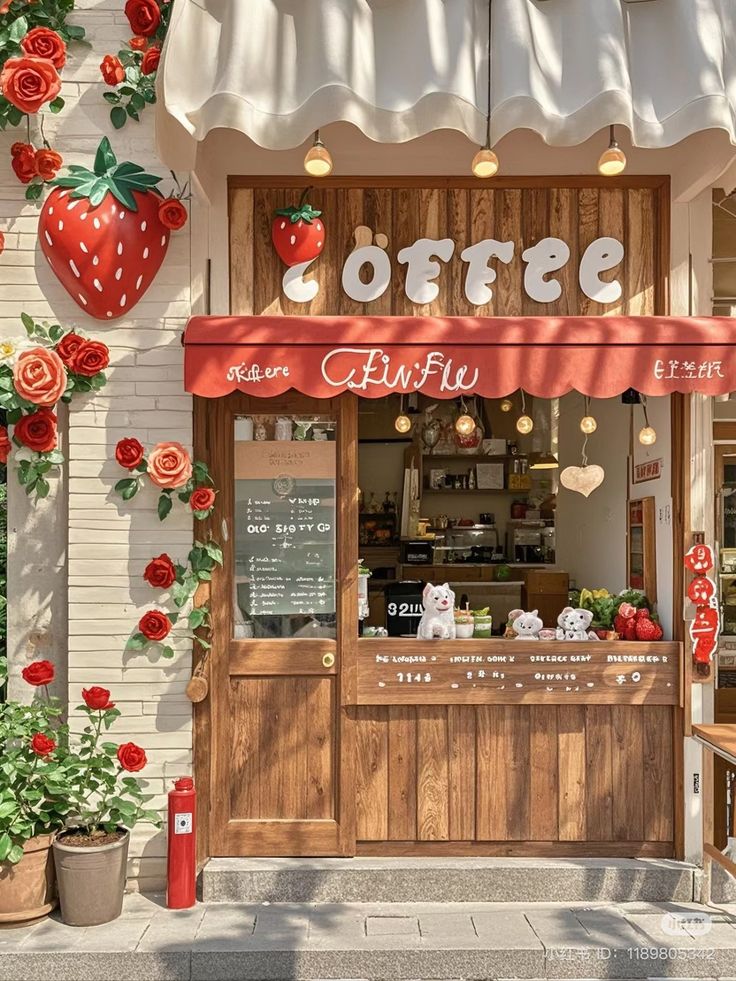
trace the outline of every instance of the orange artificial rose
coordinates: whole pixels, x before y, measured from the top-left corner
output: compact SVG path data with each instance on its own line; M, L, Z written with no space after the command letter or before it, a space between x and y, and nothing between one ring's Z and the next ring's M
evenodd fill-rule
M20 43L25 54L49 59L58 70L64 66L66 59L66 44L59 34L47 27L36 27L27 33Z
M168 229L173 231L181 229L186 223L188 216L187 210L180 199L171 197L164 200L159 206L158 213L161 223Z
M19 181L25 184L30 183L37 174L36 149L30 144L19 142L15 142L11 147L11 165Z
M13 380L16 391L21 398L36 405L45 406L54 406L64 393L67 385L67 376L63 363L56 352L42 347L37 347L24 352L19 356L13 369Z
M129 47L133 50L142 51L146 49L147 43L147 39L144 37L134 36L128 41Z
M161 51L159 47L155 46L148 49L144 55L141 64L141 73L146 76L155 73L159 66Z
M125 70L119 58L108 54L103 59L100 65L100 69L103 79L108 86L115 86L121 83L125 80Z
M0 75L0 91L9 102L24 113L34 114L46 103L53 101L59 94L61 87L61 81L56 68L51 60L34 56L26 56L7 59Z
M44 148L36 151L35 156L36 169L39 176L45 181L50 181L54 179L63 162L62 156L57 152L49 148Z
M186 449L179 442L166 442L157 444L149 454L147 462L147 472L152 482L162 488L172 489L184 486L192 476L192 466L190 457Z

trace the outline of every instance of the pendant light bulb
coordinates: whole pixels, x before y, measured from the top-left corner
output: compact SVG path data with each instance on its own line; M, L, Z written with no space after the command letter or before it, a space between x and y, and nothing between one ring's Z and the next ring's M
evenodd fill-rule
M627 162L626 157L623 151L619 146L615 138L614 126L610 126L610 139L608 148L602 153L598 161L598 171L602 176L611 177L619 175L625 170Z
M489 146L485 146L477 151L472 161L471 168L473 175L478 178L485 179L492 178L498 173L499 167L499 160L496 154Z
M319 137L319 131L317 130L314 135L314 141L312 146L307 152L304 159L304 169L306 173L313 177L317 178L326 177L332 172L333 166L333 162L329 151Z
M454 426L457 433L463 436L471 436L475 431L476 427L476 423L472 416L465 414L461 414L456 420Z
M584 434L589 435L595 432L597 428L597 422L595 418L589 415L585 415L580 422L580 429Z
M657 434L654 428L650 426L644 426L639 432L638 437L640 444L648 446L655 444L657 438Z
M502 412L506 413L510 412L513 408L513 402L509 399L503 399L500 404L500 408Z
M534 424L532 418L525 414L516 419L516 428L519 433L523 435L526 435L532 432Z
M394 423L396 431L402 434L408 433L412 427L412 422L409 416L401 412L396 418Z

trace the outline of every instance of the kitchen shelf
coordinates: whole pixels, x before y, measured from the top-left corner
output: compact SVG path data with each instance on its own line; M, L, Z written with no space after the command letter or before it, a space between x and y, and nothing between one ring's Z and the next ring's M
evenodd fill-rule
M520 489L516 490L508 488L499 488L489 489L475 488L471 489L467 488L423 488L422 495L469 495L467 494L478 495L508 494L517 495L526 495L530 493L530 489Z
M485 462L502 461L515 457L511 454L493 455L466 453L457 453L455 454L422 454L422 460L439 461L468 461ZM515 454L518 459L524 455Z

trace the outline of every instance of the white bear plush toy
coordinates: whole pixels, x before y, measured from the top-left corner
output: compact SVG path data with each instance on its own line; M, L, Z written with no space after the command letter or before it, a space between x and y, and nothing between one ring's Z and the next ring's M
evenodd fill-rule
M418 627L417 635L418 639L456 639L456 629L454 616L455 594L450 588L448 583L438 586L429 583L425 586L422 599L424 611Z
M520 640L539 640L539 632L544 626L542 619L538 615L538 611L534 610L530 612L526 612L518 610L514 610L509 614L509 619L513 630L517 635L515 639Z
M571 641L600 640L594 632L589 630L594 615L591 611L580 608L565 607L557 619L558 626L555 637L559 640Z

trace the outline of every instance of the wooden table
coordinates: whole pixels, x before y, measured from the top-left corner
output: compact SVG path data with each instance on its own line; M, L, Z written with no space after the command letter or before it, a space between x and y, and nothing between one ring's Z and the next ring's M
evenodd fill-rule
M711 884L711 862L714 861L736 878L736 863L725 856L713 843L713 763L715 754L736 767L736 724L720 724L696 724L692 726L693 737L705 748L702 783L703 803L703 841L704 867L703 902L710 902Z

